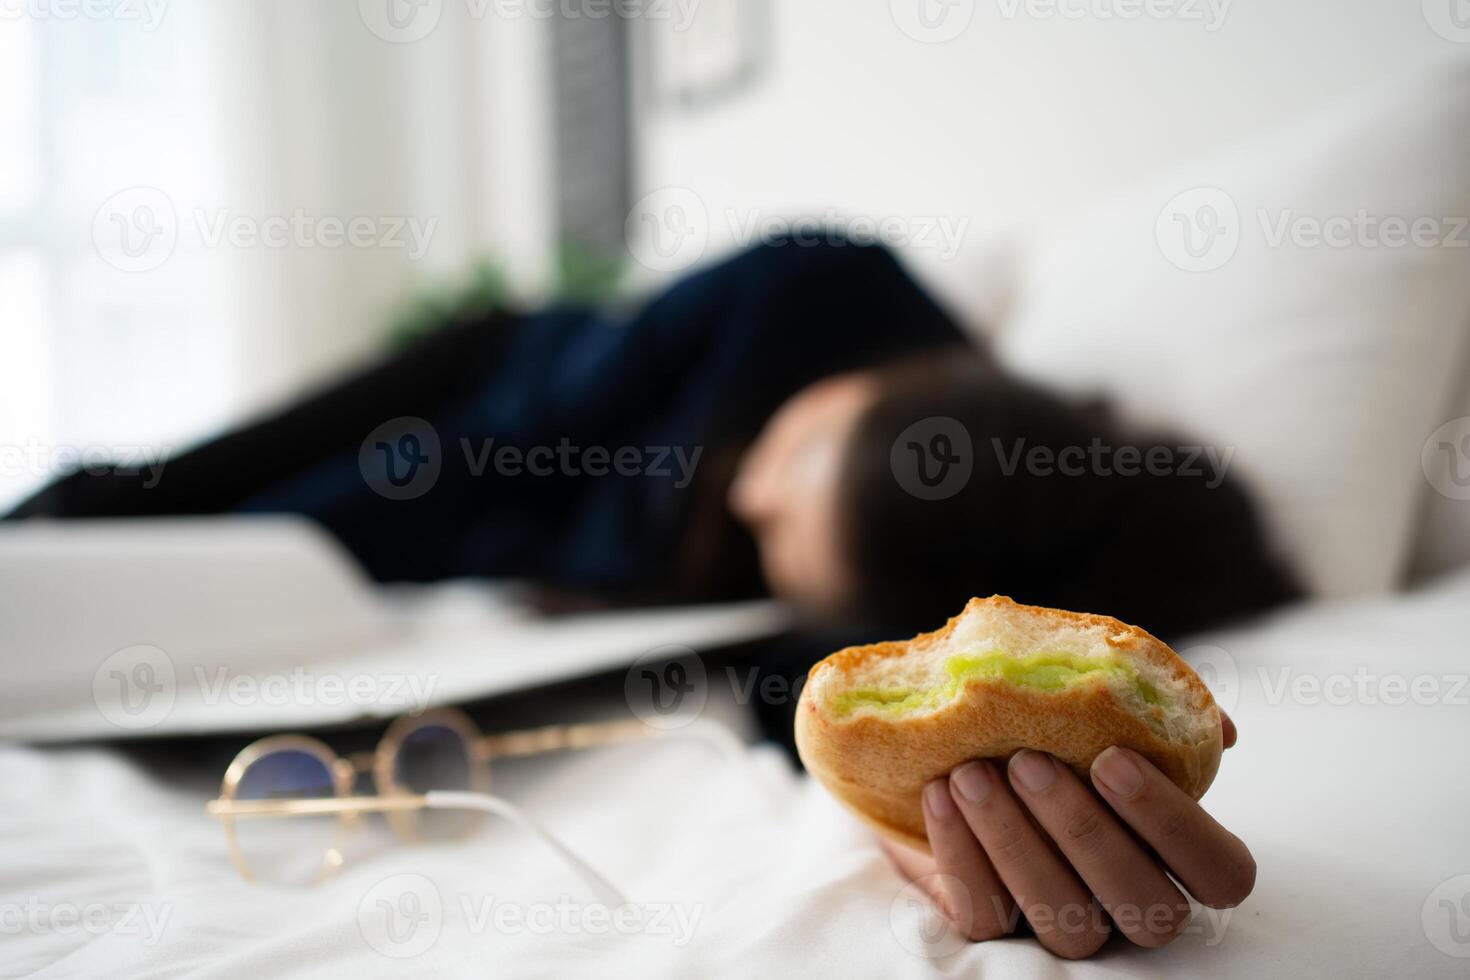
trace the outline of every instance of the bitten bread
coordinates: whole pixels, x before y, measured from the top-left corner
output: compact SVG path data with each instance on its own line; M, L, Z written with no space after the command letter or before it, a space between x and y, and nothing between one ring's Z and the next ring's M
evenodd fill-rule
M1087 780L1091 763L1104 749L1117 744L1137 751L1195 799L1203 795L1215 776L1223 746L1219 709L1199 676L1168 646L1145 631L1107 617L1018 604L1004 596L973 600L941 629L909 640L846 648L812 667L797 709L795 740L806 769L859 817L893 840L928 851L920 800L922 786L972 758L1005 759L1023 747L1048 752Z

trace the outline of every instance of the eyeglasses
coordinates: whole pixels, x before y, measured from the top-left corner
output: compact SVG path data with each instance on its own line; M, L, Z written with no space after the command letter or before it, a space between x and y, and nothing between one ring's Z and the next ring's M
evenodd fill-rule
M322 880L343 864L343 835L364 813L383 812L396 835L407 842L465 836L486 813L503 816L531 832L563 860L603 901L617 906L625 900L612 884L516 806L490 793L490 761L684 734L709 738L728 752L739 753L739 744L725 728L702 719L678 730L663 730L635 721L560 726L483 736L465 714L451 708L395 719L374 751L340 757L318 739L300 735L269 736L250 744L235 757L225 773L219 797L206 804L206 811L222 821L233 865L246 880L298 885ZM354 795L359 776L370 776L377 793Z

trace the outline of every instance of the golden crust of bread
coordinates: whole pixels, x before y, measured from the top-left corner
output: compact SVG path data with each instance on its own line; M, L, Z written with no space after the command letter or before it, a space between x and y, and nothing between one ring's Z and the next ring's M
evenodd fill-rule
M973 600L941 629L912 639L843 649L812 667L798 705L795 734L798 751L809 772L861 819L892 840L928 852L920 799L923 785L973 758L1005 759L1024 747L1050 753L1088 781L1090 764L1104 749L1117 744L1137 751L1197 800L1214 779L1223 746L1219 714L1211 694L1191 668L1169 647L1145 631L1111 618L1019 604L1003 596ZM1056 626L1104 627L1109 647L1121 658L1149 662L1185 683L1195 710L1211 714L1213 736L1190 746L1172 741L1116 699L1106 685L1088 684L1059 692L1039 691L999 681L965 684L956 699L931 712L894 717L865 712L843 718L833 717L813 693L823 672L838 672L837 680L874 658L902 657L916 646L947 638L963 618L985 604L1003 608L1009 613L1040 617Z

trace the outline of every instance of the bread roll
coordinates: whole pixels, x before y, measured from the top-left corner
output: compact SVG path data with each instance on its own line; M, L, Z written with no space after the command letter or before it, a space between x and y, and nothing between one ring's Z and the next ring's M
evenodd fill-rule
M928 852L920 799L923 786L972 758L1006 759L1023 747L1048 752L1087 780L1091 762L1109 745L1137 750L1194 799L1201 797L1215 777L1222 749L1221 717L1209 690L1172 649L1145 631L1108 617L1017 604L1005 596L973 600L941 629L909 640L846 648L814 665L799 700L795 733L798 750L808 771L860 818L894 841Z

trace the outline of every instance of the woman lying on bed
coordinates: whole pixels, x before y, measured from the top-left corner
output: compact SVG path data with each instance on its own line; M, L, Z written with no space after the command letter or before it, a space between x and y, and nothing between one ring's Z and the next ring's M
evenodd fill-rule
M74 473L23 504L11 518L286 512L308 515L336 535L376 579L424 581L467 576L513 577L538 583L561 603L619 604L706 601L775 594L817 620L861 623L891 635L931 628L973 596L1002 592L1024 602L1106 613L1169 637L1269 607L1295 595L1293 584L1267 549L1250 502L1213 455L1176 438L1127 429L1100 405L1075 403L1005 374L882 250L828 239L765 245L685 279L637 311L555 309L454 323L367 372L175 458L149 481L128 472ZM1193 835L1202 859L1241 862L1197 805L1155 812ZM976 838L961 833L963 866L938 869L1001 890ZM1075 872L1061 865L1048 878L1066 895L1084 888ZM1092 816L1112 822L1121 802L1109 796Z

